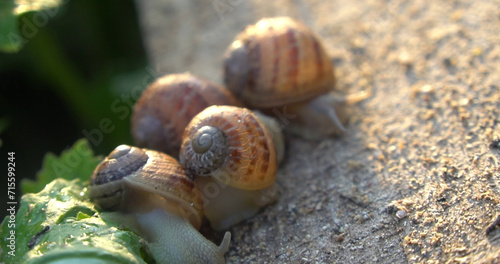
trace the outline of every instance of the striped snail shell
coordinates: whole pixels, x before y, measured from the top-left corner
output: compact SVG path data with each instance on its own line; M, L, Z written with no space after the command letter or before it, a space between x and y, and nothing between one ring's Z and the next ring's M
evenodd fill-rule
M335 79L332 64L317 36L303 24L288 17L264 18L255 24L247 27L242 33L237 36L226 52L224 63L224 80L228 88L249 107L258 108L266 108L306 101L333 89Z
M125 145L121 145L111 152L94 170L89 188L90 197L101 209L111 211L116 210L126 214L118 216L121 221L128 223L131 217L134 224L128 227L146 239L148 248L157 263L225 263L224 253L228 250L231 235L227 231L219 247L198 232L203 215L201 193L184 169L175 159L163 153L159 152Z
M130 207L135 205L133 200L138 198L139 193L145 197L152 195L167 203L173 203L182 210L196 228L200 228L202 217L202 205L201 194L192 179L188 177L183 167L173 158L163 153L124 145L120 145L107 156L95 169L91 179L90 196L103 210L115 210L128 212L136 209ZM142 209L150 209L141 204ZM137 197L128 197L134 193ZM153 206L157 206L156 201Z
M288 17L263 18L255 24L248 26L242 33L237 36L227 50L224 59L224 81L228 89L240 100L250 107L260 109L267 114L281 119L286 118L284 123L289 124L288 131L309 139L317 139L322 137L341 133L345 131L344 125L347 120L344 109L349 104L355 103L369 97L369 93L363 92L346 96L341 96L333 92L335 82L334 67L318 36L303 24Z
M277 168L276 150L270 134L261 121L249 109L231 106L211 106L194 117L186 128L184 133L180 156L180 163L186 167L192 173L199 176L213 176L218 180L232 187L249 190L256 190L268 187L275 181Z
M185 128L191 119L197 114L207 107L213 105L241 105L241 103L224 88L214 83L197 77L188 73L165 75L149 85L138 100L134 107L131 123L131 129L134 140L137 146L161 151L177 158L182 140L182 135Z

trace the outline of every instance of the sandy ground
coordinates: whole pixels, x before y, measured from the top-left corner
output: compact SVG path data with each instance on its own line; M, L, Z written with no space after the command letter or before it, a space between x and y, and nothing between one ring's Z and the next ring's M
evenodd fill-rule
M262 17L285 15L301 20L319 34L336 67L337 90L347 93L371 88L375 91L371 98L350 108L350 122L346 135L313 142L287 135L287 157L279 172L280 197L277 203L268 207L255 217L232 228L233 239L227 258L229 263L500 263L500 227L495 228L495 222L500 216L500 147L493 144L500 131L500 1L455 1L439 0L393 1L361 0L345 1L285 0L271 1L215 0L211 1L179 0L138 0L144 39L148 51L150 63L162 73L189 72L221 83L222 55L236 34ZM215 239L219 240L222 234L215 234Z

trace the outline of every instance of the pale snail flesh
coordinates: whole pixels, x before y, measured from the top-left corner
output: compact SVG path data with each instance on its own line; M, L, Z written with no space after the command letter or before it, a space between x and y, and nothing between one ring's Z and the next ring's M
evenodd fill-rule
M203 217L201 194L198 188L187 174L183 167L173 158L160 152L123 145L121 145L109 154L96 168L92 176L89 191L91 199L104 210L116 210L126 214L122 217L133 217L137 225L133 229L148 240L148 246L157 263L225 263L224 254L228 248L231 234L227 232L220 246L214 244L198 232Z
M275 123L262 115L260 118L248 109L244 108L228 106L211 106L195 116L186 129L180 155L180 163L196 176L195 180L202 193L204 204L204 212L212 227L217 230L223 230L255 214L263 207L275 201L278 196L278 190L275 182L278 164L276 153L282 157L284 150L283 138L280 127ZM274 130L271 134L265 124ZM274 137L277 144L273 141Z
M281 117L286 117L285 123L290 123L291 131L295 132L304 137L313 139L343 132L346 119L343 109L346 105L359 101L369 96L367 92L346 98L333 93L335 81L334 68L332 63L320 41L318 36L303 24L288 17L262 18L256 24L248 26L242 33L237 36L226 52L224 60L224 80L227 87L234 95L248 106L253 108L262 109L266 114ZM308 118L311 114L317 113L318 117ZM326 99L316 100L322 96Z
M191 119L197 114L207 107L213 105L234 105L239 106L242 104L226 89L214 83L195 76L189 73L184 73L180 74L169 74L157 79L147 87L138 100L133 109L133 115L131 121L131 130L136 146L162 151L177 158L182 140L182 135L185 128Z
M275 202L279 195L279 189L276 183L268 187L258 190L245 190L232 187L210 177L196 177L195 181L201 190L204 202L204 213L213 229L218 230L226 230L232 226L257 214L264 207Z

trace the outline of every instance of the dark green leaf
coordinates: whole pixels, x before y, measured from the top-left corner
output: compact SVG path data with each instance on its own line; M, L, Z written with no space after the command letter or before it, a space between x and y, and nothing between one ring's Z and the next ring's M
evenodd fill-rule
M35 193L41 191L45 186L47 184L57 178L62 178L70 180L75 179L79 179L83 181L88 181L94 169L103 158L98 157L94 157L93 151L89 147L88 143L85 139L81 139L74 144L72 148L63 152L60 157L58 157L50 153L46 154L43 162L42 169L37 175L37 179L36 181L24 179L21 183L21 189L22 193Z
M2 0L0 3L0 51L7 52L17 52L27 40L26 37L33 37L32 35L25 36L22 31L20 32L18 28L18 18L24 13L32 11L42 11L57 8L62 2L62 0L25 0L16 2L13 0ZM48 12L42 16L46 18L52 17L53 12ZM37 27L44 26L34 23L30 23L28 24L32 27ZM31 32L35 32L32 29Z
M19 50L22 43L22 38L19 38L19 34L17 28L18 27L17 18L14 13L15 4L13 0L0 1L0 51L7 52L15 52Z
M94 204L90 202L83 184L79 179L69 181L62 179L58 179L47 185L41 192L34 194L27 194L22 197L21 204L17 215L5 218L0 227L0 237L2 237L0 262L12 263L145 263L142 256L149 257L145 253L143 240L134 233L129 231L118 229L119 224L111 223L95 209Z

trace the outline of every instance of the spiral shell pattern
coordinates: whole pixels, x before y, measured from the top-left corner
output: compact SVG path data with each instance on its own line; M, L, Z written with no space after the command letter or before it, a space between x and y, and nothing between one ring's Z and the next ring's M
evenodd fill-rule
M188 177L184 168L179 164L177 160L163 153L124 145L120 145L105 158L95 169L91 178L91 183L89 188L90 198L104 210L115 210L126 211L130 201L135 202L134 200L144 197L150 197L150 195L138 197L124 197L132 193L151 193L151 195L162 197L168 205L164 206L178 209L180 213L189 218L193 225L197 228L201 225L202 215L202 206L201 193L191 178ZM156 203L162 199L154 198Z
M172 74L161 77L146 88L134 107L131 123L133 138L137 146L161 151L177 158L182 140L182 134L189 121L197 114L207 107L213 105L234 105L239 106L242 104L230 94L227 90L220 86L187 73L181 74Z
M230 106L211 106L194 117L185 130L180 156L180 163L186 167L192 173L199 176L213 176L221 182L240 189L257 190L270 186L276 178L277 164L275 148L269 132L254 114L249 109Z
M333 66L317 36L303 24L287 17L278 17L276 18L266 18L259 21L254 25L248 26L245 31L238 35L226 52L224 63L224 79L227 87L233 94L250 107L259 108L268 108L285 105L308 100L325 93L334 88L334 77Z

